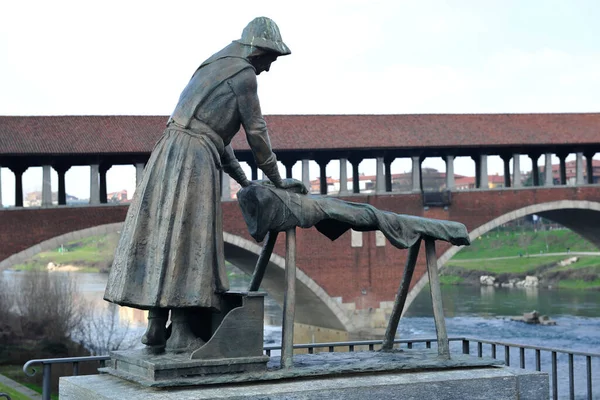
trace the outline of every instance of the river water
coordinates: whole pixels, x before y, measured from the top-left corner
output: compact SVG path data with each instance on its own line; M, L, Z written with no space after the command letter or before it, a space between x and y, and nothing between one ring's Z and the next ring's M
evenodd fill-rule
M600 353L600 292L596 291L480 287L468 286L442 286L442 293L448 336L464 336L530 345ZM398 333L399 338L432 338L436 335L429 292L424 289L417 297L400 322ZM107 307L102 298L108 275L91 273L72 273L82 297L99 308ZM265 306L265 344L279 344L281 340L282 309L267 296ZM131 335L139 337L145 328L145 314L139 310L123 308L118 312L121 322L127 325ZM534 310L549 316L557 322L557 326L541 326L511 321L507 318ZM585 398L585 362L583 358L575 357L575 364L577 397ZM567 356L558 355L559 387L561 398L568 395ZM600 359L593 362L593 373L595 377L594 398L600 399ZM239 274L231 278L232 289L245 289L249 278ZM542 353L542 370L550 372L550 355ZM525 353L527 368L533 368L535 362L533 351ZM19 272L4 271L4 279L18 280ZM518 351L513 349L511 356L511 365L519 366ZM497 347L498 358L504 358L504 347ZM484 355L490 355L491 346L484 346ZM451 344L460 348L460 342ZM476 347L472 346L471 351L476 353Z

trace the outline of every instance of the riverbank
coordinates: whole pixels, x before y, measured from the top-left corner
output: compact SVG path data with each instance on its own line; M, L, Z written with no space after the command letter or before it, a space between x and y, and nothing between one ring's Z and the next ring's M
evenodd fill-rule
M451 260L441 271L441 284L466 285L491 285L503 287L538 286L553 289L583 289L600 290L600 256L596 255L577 256L570 253L541 257L530 257L462 260Z

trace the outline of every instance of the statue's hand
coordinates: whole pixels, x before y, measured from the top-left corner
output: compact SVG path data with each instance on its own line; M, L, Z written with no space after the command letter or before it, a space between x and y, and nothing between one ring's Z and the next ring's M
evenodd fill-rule
M282 180L282 184L281 188L285 190L292 191L290 192L301 194L307 194L308 190L304 184L300 181L296 179L288 178Z

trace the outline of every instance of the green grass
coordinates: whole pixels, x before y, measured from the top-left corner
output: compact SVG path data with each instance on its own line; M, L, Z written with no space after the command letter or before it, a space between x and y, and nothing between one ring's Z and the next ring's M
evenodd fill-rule
M558 284L559 289L593 289L600 288L600 278L592 281L576 280L561 280Z
M6 393L10 396L12 400L29 400L30 398L16 391L8 386L4 385L0 382L0 393Z
M546 257L523 257L510 259L494 260L482 260L475 262L466 262L463 260L459 260L453 259L446 263L446 266L453 267L459 267L465 269L494 272L497 273L521 273L529 271L546 264L557 262L564 259L564 256L548 256Z
M570 230L566 229L562 230L540 231L509 231L493 230L474 240L471 246L467 246L455 255L453 259L489 258L517 256L520 254L540 254L540 250L544 253L555 253L566 252L568 247L571 252L598 252L600 250L589 242Z
M16 265L11 269L24 271L33 270L42 270L46 269L47 264L51 262L58 265L72 265L81 267L80 271L85 272L98 272L99 268L98 266L111 260L119 238L119 234L113 232L113 234L93 236L63 244L62 248L58 248L51 251L42 252L36 255L26 262L21 264Z
M438 278L440 279L440 284L445 285L457 285L463 282L463 278L457 276L447 275L442 275Z

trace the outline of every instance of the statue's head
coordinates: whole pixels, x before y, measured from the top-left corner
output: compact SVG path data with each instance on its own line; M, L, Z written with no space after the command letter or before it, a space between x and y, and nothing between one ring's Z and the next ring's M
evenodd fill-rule
M258 17L251 21L244 29L240 40L236 40L236 42L261 49L266 54L270 53L274 56L282 56L291 54L290 50L282 40L280 32L278 27L274 21L266 17Z

